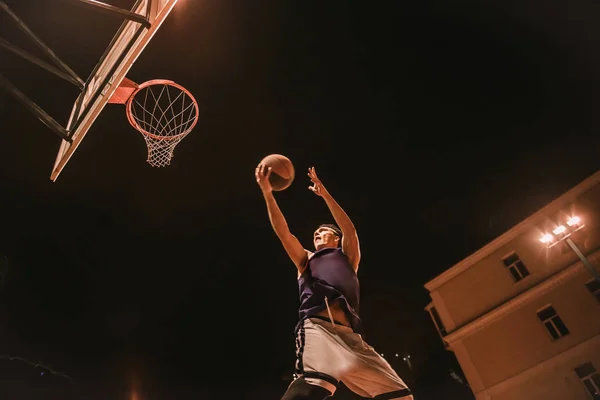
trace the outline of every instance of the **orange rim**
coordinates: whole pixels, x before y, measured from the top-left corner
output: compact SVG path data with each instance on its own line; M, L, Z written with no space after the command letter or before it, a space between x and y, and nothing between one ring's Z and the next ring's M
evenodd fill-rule
M194 128L197 123L199 115L199 108L196 100L189 90L171 80L159 79L154 79L140 84L136 90L132 94L127 101L126 106L126 112L129 123L137 130L146 136L158 141L168 141L176 139L186 135ZM141 90L153 85L166 85L174 87L180 90L192 100L196 113L194 120L191 126L181 133L173 136L161 136L153 134L147 131L138 124L133 115L132 108L132 102L135 97Z

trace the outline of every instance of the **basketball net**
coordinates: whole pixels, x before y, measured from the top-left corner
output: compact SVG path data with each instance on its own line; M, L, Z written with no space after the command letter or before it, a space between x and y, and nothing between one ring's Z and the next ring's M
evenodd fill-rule
M193 129L197 122L199 113L197 102L190 92L179 84L169 80L152 80L139 85L129 79L125 78L108 102L115 104L125 104L128 121L133 127L143 134L148 150L147 162L153 166L160 167L169 165L175 148L188 133Z

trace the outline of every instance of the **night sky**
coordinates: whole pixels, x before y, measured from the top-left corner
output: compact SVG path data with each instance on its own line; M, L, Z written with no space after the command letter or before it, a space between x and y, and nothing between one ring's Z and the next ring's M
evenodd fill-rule
M505 0L409 0L398 2L181 0L127 76L138 83L157 78L171 79L189 89L199 102L199 125L177 146L171 166L159 169L147 165L144 138L128 124L122 105L108 105L55 183L49 177L61 140L6 91L0 91L0 257L9 265L0 299L0 356L19 357L49 367L34 366L20 359L0 359L0 397L7 399L131 399L134 388L140 400L196 398L277 399L290 381L294 360L294 330L298 307L296 271L271 228L262 196L253 176L256 164L269 153L286 154L296 166L296 179L290 188L275 195L292 231L308 249L316 226L332 220L323 201L308 190L307 168L314 165L325 186L355 222L361 242L361 312L366 328L366 340L387 357L402 377L426 398L471 398L457 394L463 391L446 373L456 362L445 350L424 308L430 302L424 284L590 175L600 169L600 3L591 1ZM122 21L71 0L11 0L5 2L53 51L85 80ZM65 126L78 88L0 47L1 74ZM3 12L0 37L38 56L40 52ZM413 372L393 354L411 354ZM134 0L106 1L129 10ZM338 398L358 399L341 388ZM439 389L449 397L426 397Z

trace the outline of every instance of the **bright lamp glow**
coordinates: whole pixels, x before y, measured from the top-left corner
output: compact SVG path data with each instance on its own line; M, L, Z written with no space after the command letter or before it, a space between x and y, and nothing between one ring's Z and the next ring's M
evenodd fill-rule
M553 241L554 237L550 234L547 233L543 235L542 236L540 239L541 242L544 243L549 243Z
M574 216L568 219L570 220L567 221L567 225L571 226L579 224L580 220L580 218L576 216Z
M554 229L553 232L556 236L557 235L562 233L566 231L566 227L562 225L561 225Z

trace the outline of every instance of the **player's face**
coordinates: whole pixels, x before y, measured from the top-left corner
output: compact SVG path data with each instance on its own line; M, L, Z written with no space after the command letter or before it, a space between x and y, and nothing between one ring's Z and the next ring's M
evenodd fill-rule
M316 250L328 247L338 247L339 238L332 229L325 227L320 227L314 232L313 239L314 246Z

